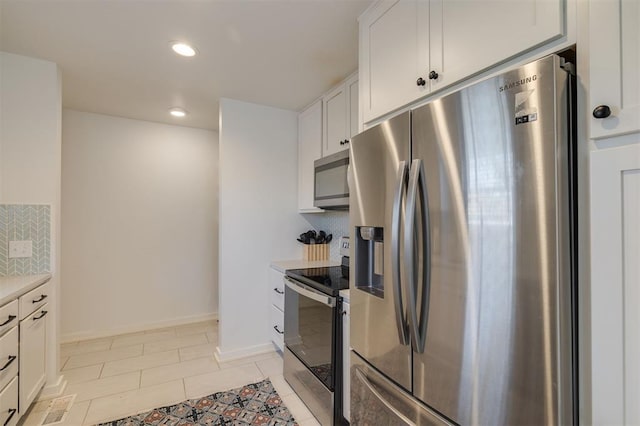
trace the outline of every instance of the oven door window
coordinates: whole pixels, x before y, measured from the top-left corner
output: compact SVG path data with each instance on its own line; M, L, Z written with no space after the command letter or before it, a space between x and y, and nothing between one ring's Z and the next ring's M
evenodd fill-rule
M295 354L317 378L325 384L330 390L334 390L333 376L334 342L334 317L334 308L313 300L285 287L285 333L284 338L285 346Z

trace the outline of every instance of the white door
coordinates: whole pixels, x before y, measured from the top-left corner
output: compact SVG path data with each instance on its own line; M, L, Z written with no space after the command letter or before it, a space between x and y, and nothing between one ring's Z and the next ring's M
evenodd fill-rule
M592 424L597 425L640 425L640 335L638 331L640 327L640 218L640 143L633 145L591 152L591 311L592 371Z
M396 0L394 1L382 1L360 18L360 51L359 66L362 83L361 104L363 120L366 123L428 94L430 85L428 77L429 69L429 5L427 0ZM417 82L421 78L424 84Z
M431 29L430 36L431 67L439 76L433 81L432 90L446 86L545 43L562 36L565 28L564 12L565 0L522 0L496 1L458 1L432 0L430 14Z
M318 101L299 114L298 119L298 207L300 212L306 212L323 211L313 206L314 194L314 161L322 157L322 100Z
M345 141L348 140L347 102L348 100L345 90L345 85L341 85L325 96L324 101L324 142L322 156L324 157L348 148L348 146Z
M590 93L590 107L592 112L590 132L593 139L638 132L640 132L640 2L636 0L591 0L590 5L589 33ZM597 118L592 115L599 115L595 109L600 106L609 107L610 115L605 118Z

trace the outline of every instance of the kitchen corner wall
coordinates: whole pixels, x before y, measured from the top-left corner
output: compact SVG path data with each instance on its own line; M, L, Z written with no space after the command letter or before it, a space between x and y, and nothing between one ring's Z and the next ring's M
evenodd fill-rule
M50 272L50 205L0 205L0 276L26 275ZM27 258L10 258L8 253L9 241L32 241L32 256Z
M309 225L297 212L297 112L227 99L220 99L220 260L219 343L217 354L219 359L228 359L272 349L269 334L269 299L268 272L271 260L301 258L303 252L295 238L302 232L309 229Z

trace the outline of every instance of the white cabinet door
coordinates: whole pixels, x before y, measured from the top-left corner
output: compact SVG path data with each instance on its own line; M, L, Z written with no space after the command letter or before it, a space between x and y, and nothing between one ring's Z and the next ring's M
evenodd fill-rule
M10 383L4 389L0 389L0 423L4 426L16 426L22 412L18 413L18 378L14 377Z
M591 271L592 413L592 424L597 425L611 424L620 425L640 424L640 343L639 327L640 323L640 205L640 137L637 144L591 152Z
M350 304L344 301L343 306L342 317L343 339L343 385L343 414L344 418L350 421L350 327Z
M314 161L322 157L322 128L323 124L322 115L322 99L318 101L305 110L300 113L298 117L298 207L300 212L317 212L324 211L313 206L314 196Z
M438 78L433 80L432 91L449 85L522 53L563 36L565 27L564 17L565 0L559 0L467 1L430 0L431 68L438 73Z
M636 0L591 0L589 24L590 104L591 111L602 105L608 106L612 114L607 118L591 118L590 134L593 139L640 132L640 2Z
M427 0L397 0L393 1L381 1L360 17L360 47L359 68L362 84L361 103L363 122L367 123L380 116L411 102L428 93L430 86L428 77L429 69L429 5ZM420 77L425 81L424 85L416 83Z
M25 410L33 401L45 382L46 374L46 329L48 305L44 305L21 321L19 330L20 334L19 377L19 404L21 411Z
M347 118L348 110L348 99L344 84L333 90L324 97L324 140L322 156L324 157L348 148L345 142L348 138L348 122Z
M349 128L349 133L346 138L349 140L360 132L359 105L359 82L357 74L345 82L346 91L348 95L349 112L348 116Z

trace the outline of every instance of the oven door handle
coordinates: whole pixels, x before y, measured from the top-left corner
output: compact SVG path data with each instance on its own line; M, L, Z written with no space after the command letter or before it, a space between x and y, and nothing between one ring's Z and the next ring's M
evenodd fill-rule
M311 299L332 308L336 306L336 301L335 297L329 296L325 294L314 289L308 287L286 276L284 278L284 282L286 286L293 291L303 296Z

